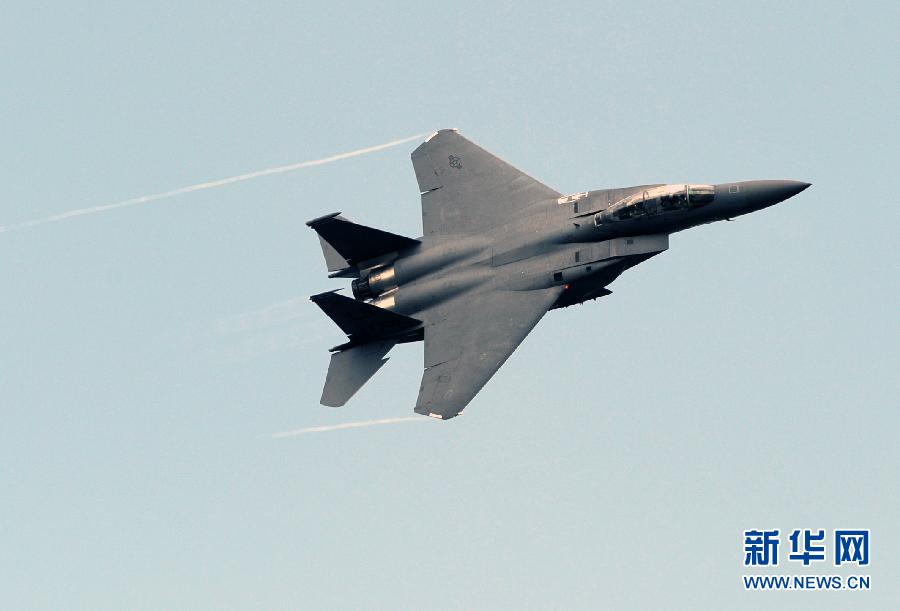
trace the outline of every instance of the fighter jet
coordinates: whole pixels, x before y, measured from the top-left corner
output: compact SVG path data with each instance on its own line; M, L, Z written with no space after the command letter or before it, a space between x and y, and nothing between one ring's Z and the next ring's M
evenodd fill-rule
M336 212L307 222L318 234L330 278L352 278L352 298L333 290L310 297L347 335L347 341L333 348L321 401L322 405L343 406L387 361L386 355L396 344L424 341L424 371L414 412L446 420L460 414L547 312L611 294L607 287L624 271L666 250L672 233L714 221L730 219L774 205L804 191L810 183L788 180L761 180L716 184L652 184L563 195L529 176L460 135L454 128L436 132L413 151L411 158L421 196L423 236L415 239L353 223Z

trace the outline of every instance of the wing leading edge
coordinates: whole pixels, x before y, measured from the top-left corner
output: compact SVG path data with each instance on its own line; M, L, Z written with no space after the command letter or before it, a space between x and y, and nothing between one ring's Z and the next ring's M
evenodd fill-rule
M456 130L441 130L416 148L411 157L422 198L423 233L425 237L488 231L509 219L517 211L539 201L558 198L561 194L524 173L460 135Z
M471 296L462 296L447 303L442 313L434 315L435 320L425 327L425 368L414 412L442 419L458 416L472 399L502 365L555 302L562 290L561 286L535 291L490 291Z

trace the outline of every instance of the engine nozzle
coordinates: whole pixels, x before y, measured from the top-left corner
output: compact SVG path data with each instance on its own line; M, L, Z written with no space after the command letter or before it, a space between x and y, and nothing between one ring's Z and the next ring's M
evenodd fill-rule
M357 300L365 301L370 300L392 289L397 287L395 271L393 266L390 266L370 271L367 275L355 280L351 283L352 293Z

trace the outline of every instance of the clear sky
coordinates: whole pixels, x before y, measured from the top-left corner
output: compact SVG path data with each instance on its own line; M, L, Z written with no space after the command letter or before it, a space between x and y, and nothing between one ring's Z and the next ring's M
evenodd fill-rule
M303 222L337 209L356 221L414 237L421 234L419 198L409 156L416 141L359 157L0 234L0 490L0 607L7 609L285 609L896 608L900 599L900 483L897 235L898 83L896 2L506 3L456 1L439 3L6 3L0 23L0 225L6 226L272 167L320 158L450 126L563 193L652 182L717 182L764 178L808 180L814 186L789 202L738 220L675 234L668 250L617 279L608 298L549 314L459 419L444 423L428 420L273 438L277 431L412 415L422 368L421 344L398 346L387 366L343 409L318 406L330 348L344 337L305 297L343 284L327 279L317 239ZM750 593L742 591L742 530L753 528L872 528L871 593Z

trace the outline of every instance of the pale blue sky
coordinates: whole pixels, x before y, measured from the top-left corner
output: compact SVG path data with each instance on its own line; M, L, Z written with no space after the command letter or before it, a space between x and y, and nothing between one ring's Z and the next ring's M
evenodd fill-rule
M90 3L8 4L1 19L0 226L279 165L314 159L444 127L452 127L562 192L645 183L785 178L810 181L815 186L783 205L738 220L676 234L668 251L619 278L608 298L550 314L464 413L450 423L416 422L272 439L278 430L411 415L421 372L421 345L405 345L349 405L337 410L317 405L330 347L343 337L304 297L342 284L327 280L317 240L304 221L338 209L359 222L417 237L421 228L417 188L409 159L414 143L343 161L148 204L0 234L0 397L4 423L0 431L0 607L6 609L511 608L897 608L900 568L896 169L898 160L897 3L760 2L503 4L457 1L440 3ZM744 593L741 532L749 528L872 528L872 592L860 593Z

